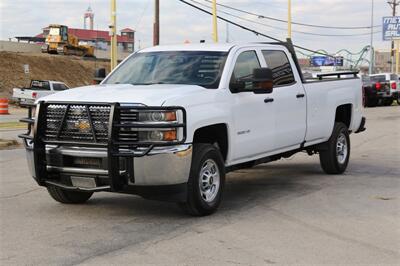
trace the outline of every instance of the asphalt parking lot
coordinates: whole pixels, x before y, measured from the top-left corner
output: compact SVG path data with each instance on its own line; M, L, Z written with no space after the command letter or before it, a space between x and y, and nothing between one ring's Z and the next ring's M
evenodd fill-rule
M220 210L212 216L197 218L185 216L174 204L145 200L135 196L103 193L98 193L85 205L62 205L52 200L44 188L38 187L29 176L23 148L0 151L1 178L0 191L0 245L1 265L47 264L62 265L90 265L153 264L168 265L181 264L210 265L235 264L254 265L277 264L371 264L376 265L400 263L400 106L366 108L367 132L351 136L352 148L350 164L345 175L327 176L320 169L318 156L310 157L302 153L291 158L232 173L227 176L226 192Z

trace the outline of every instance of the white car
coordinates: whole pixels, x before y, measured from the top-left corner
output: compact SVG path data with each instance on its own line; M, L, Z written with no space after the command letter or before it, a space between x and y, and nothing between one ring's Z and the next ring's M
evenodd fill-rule
M36 119L29 118L24 121L34 125L34 130L22 136L25 140L29 163L32 175L39 185L44 186L55 200L64 203L82 203L88 200L95 191L105 191L138 194L146 198L172 200L178 202L183 209L194 215L206 215L215 211L221 200L227 172L287 157L301 151L307 151L310 155L319 153L322 169L329 174L342 174L348 165L350 154L350 133L357 133L365 130L365 120L362 116L362 99L361 82L355 72L321 74L316 79L303 80L294 51L290 45L277 44L234 44L159 46L142 50L132 55L124 61L98 85L78 88L45 97L37 101Z
M44 80L32 80L29 88L14 88L12 97L17 103L22 104L33 104L37 100L43 97L56 93L56 92L65 90L70 88L64 83L58 81Z

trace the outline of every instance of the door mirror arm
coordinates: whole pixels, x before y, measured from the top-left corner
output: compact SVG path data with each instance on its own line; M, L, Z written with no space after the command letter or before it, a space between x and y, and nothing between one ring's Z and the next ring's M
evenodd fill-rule
M237 79L233 81L229 84L229 87L232 93L239 93L243 91L244 91L245 87L245 82L239 79Z

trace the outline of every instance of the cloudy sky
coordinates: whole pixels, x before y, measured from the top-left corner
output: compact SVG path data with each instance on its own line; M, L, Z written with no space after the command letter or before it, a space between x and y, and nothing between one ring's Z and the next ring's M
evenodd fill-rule
M83 13L90 4L95 14L95 29L106 30L109 24L110 0L0 0L0 39L4 40L16 36L32 36L40 33L42 28L52 23L65 24L70 27L83 28ZM371 0L292 0L293 10L293 21L297 22L330 26L370 26ZM161 0L161 44L182 43L186 40L197 42L202 39L210 42L212 38L212 30L211 17L181 3L177 0ZM358 35L369 33L369 29L343 30L312 28L294 25L292 30L316 34L357 35L353 36L333 37L309 35L297 32L293 32L293 39L296 44L315 49L324 49L332 53L344 48L348 49L353 52L357 52L370 43L370 35ZM152 42L153 0L117 0L117 25L119 29L130 27L136 30L136 48L143 47L149 46ZM219 3L263 15L283 19L287 19L287 0L217 0ZM227 12L248 20L254 20L257 24L221 13L219 15L283 40L286 36L286 24L265 19L219 7L220 11ZM229 33L230 41L262 41L267 40L229 25ZM381 25L382 17L390 15L391 10L386 0L375 0L375 6L374 25ZM376 27L374 37L374 46L378 49L388 49L391 43L382 41L381 27ZM226 22L219 22L219 29L220 41L226 41ZM195 0L201 4L210 5L206 0Z

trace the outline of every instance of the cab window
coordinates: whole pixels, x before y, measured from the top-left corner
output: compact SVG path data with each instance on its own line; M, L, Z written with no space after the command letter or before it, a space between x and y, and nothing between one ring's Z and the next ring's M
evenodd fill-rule
M263 50L262 53L264 57L267 64L267 67L271 69L273 74L273 80L274 86L289 85L295 83L295 80L292 68L288 59L286 55L283 51L267 50Z
M255 68L259 68L261 67L257 55L255 51L245 51L240 54L237 59L235 65L231 79L231 81L238 81L240 80L245 82L245 90L251 90L253 89L253 85L251 81L246 81L247 79L251 79L253 76L253 71Z
M64 84L58 83L54 83L53 85L53 89L56 91L60 91L68 89Z

